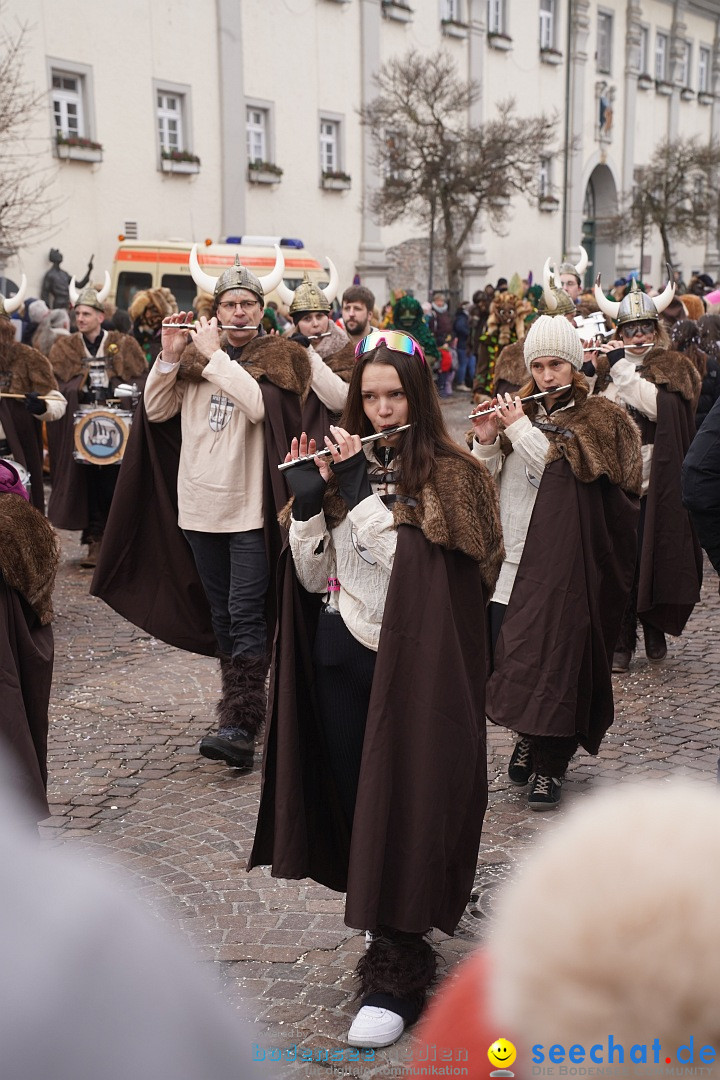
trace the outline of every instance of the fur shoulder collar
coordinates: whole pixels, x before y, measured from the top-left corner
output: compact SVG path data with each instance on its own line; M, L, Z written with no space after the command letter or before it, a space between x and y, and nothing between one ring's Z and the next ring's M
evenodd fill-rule
M701 378L691 361L681 353L659 348L652 348L644 359L641 374L645 379L666 390L678 393L687 401L694 404L699 396L701 385Z
M492 591L495 585L505 553L503 545L497 490L489 472L469 455L443 455L437 459L431 480L422 488L415 507L400 501L392 505L395 528L404 523L419 528L429 541L449 550L458 550L479 563L484 584ZM328 527L333 528L347 516L347 508L338 491L336 482L331 480L327 488L323 506ZM279 516L280 524L289 527L292 503L291 499Z
M592 396L572 407L535 422L551 444L547 459L548 464L564 455L576 477L582 483L590 483L604 476L630 494L639 495L642 487L642 464L640 435L636 425L621 407L603 397Z
M58 338L52 347L49 357L55 375L60 382L67 382L84 371L85 351L81 333L68 334Z
M21 594L37 615L42 626L50 623L53 615L52 594L59 558L59 547L54 530L45 517L20 496L13 494L0 495L0 573L9 586Z
M320 339L312 344L323 360L327 362L329 358L345 347L349 342L348 336L344 329L340 328L331 318L329 321L329 336Z
M287 390L304 398L309 390L312 379L310 362L304 349L299 345L275 335L266 335L253 340L243 349L242 358L244 369L258 381L264 377L282 390ZM209 361L190 343L183 352L178 378L193 382L201 382L202 372ZM221 335L221 348L227 345L227 335Z
M58 385L47 357L36 349L20 343L15 343L9 349L7 362L11 377L10 393L25 393L32 391L42 394L58 389ZM0 366L5 362L0 358Z
M524 358L524 340L519 340L505 346L498 355L495 365L493 385L495 389L499 381L504 381L519 387L528 381L529 377Z
M355 366L355 345L348 340L343 347L332 355L328 357L324 361L331 370L346 382L349 383Z

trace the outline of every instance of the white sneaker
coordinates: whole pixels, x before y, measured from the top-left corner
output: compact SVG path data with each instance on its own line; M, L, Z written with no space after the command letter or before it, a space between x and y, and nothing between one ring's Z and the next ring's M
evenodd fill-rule
M401 1016L387 1009L374 1006L363 1006L359 1011L348 1033L348 1043L353 1046L372 1048L386 1047L396 1042L403 1034L405 1023Z

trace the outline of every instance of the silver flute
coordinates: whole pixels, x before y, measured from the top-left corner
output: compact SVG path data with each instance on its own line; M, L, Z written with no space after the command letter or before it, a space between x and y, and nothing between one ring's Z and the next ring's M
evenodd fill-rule
M568 384L563 386L553 388L549 390L530 395L520 399L522 404L534 400L541 398L550 394L558 393L572 388L572 384ZM472 420L495 412L497 406L492 406L481 411L470 414L467 418Z
M317 457L331 456L331 449L324 449L312 454L296 458L288 462L283 462L278 465L278 469L282 471L299 464L312 461ZM365 437L360 440L363 445L379 439L387 438L410 428L411 424L396 427ZM339 447L335 444L334 449L339 451Z
M650 342L637 345L630 343L625 344L619 343L614 348L623 349L631 348L640 349L647 349L655 346L655 342ZM597 352L598 350L596 346L592 346L583 348L583 352Z
M328 331L323 333L315 335L309 335L307 340L318 340L325 337L331 336L332 331Z
M162 327L166 329L172 329L187 330L199 328L200 324L199 321L185 323L177 323L163 322ZM258 330L259 326L252 326L248 325L240 327L232 324L228 325L218 323L217 328L223 330L233 330L237 331L252 330Z

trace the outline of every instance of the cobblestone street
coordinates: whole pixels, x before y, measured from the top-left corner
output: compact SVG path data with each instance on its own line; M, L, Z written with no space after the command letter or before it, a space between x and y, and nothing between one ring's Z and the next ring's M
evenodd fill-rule
M219 680L215 661L174 650L137 630L88 593L90 572L79 567L81 552L76 535L62 534L63 558L55 595L56 665L51 711L49 793L53 816L42 826L47 842L79 848L100 862L119 862L132 875L139 896L184 933L200 956L214 963L229 1000L255 1020L257 1044L262 1047L342 1047L355 1009L352 974L365 939L343 924L343 897L310 882L275 882L264 869L245 873L259 797L260 753L253 772L243 775L198 757L195 745L212 724ZM447 971L483 939L492 910L494 890L533 839L554 828L568 806L606 784L683 773L714 783L720 736L718 593L716 576L707 563L703 595L682 638L670 640L666 662L651 667L640 651L628 675L615 677L616 720L596 760L580 752L569 773L559 812L533 815L527 808L525 791L510 788L505 773L512 738L495 727L488 732L490 795L474 893L455 938L435 937ZM407 1035L393 1049L377 1052L375 1063L345 1074L367 1078L389 1076L393 1064L402 1061ZM444 406L456 437L464 430L469 394Z

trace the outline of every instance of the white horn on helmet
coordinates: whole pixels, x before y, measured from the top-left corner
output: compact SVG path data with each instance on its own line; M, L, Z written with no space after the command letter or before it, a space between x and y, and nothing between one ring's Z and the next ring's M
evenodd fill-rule
M26 275L23 273L19 288L16 294L11 298L4 299L2 302L5 313L9 315L18 310L23 303L27 289L27 282Z
M676 286L673 280L673 273L671 267L667 265L669 278L666 286L662 293L652 299L658 313L662 313L672 300L675 294Z
M198 245L195 243L192 247L189 258L189 266L192 278L199 289L213 296L217 282L217 278L203 271L198 263L197 250Z
M596 301L601 311L613 320L617 320L620 303L608 300L600 287L601 276L598 272L594 288L594 293Z
M283 255L279 245L275 244L276 260L274 269L267 275L258 278L265 296L277 288L282 280L285 267Z
M545 262L542 273L543 289L543 295L548 312L555 312L558 307L558 301L551 290L551 260L549 256Z
M98 302L103 303L107 298L110 292L111 284L111 280L109 272L105 269L104 276L104 285L98 292Z
M579 277L582 277L588 265L588 255L586 249L581 245L579 245L580 259L575 266L576 271Z
M330 279L328 285L320 290L331 305L337 294L339 282L339 276L336 268L331 259L326 256L326 260L330 271Z
M77 301L79 297L79 293L76 287L75 282L75 276L73 275L70 280L68 288L69 290L69 296L73 306L77 304Z
M285 284L283 280L281 280L276 287L276 291L281 301L285 306L289 306L293 302L294 296L294 291L288 288Z

